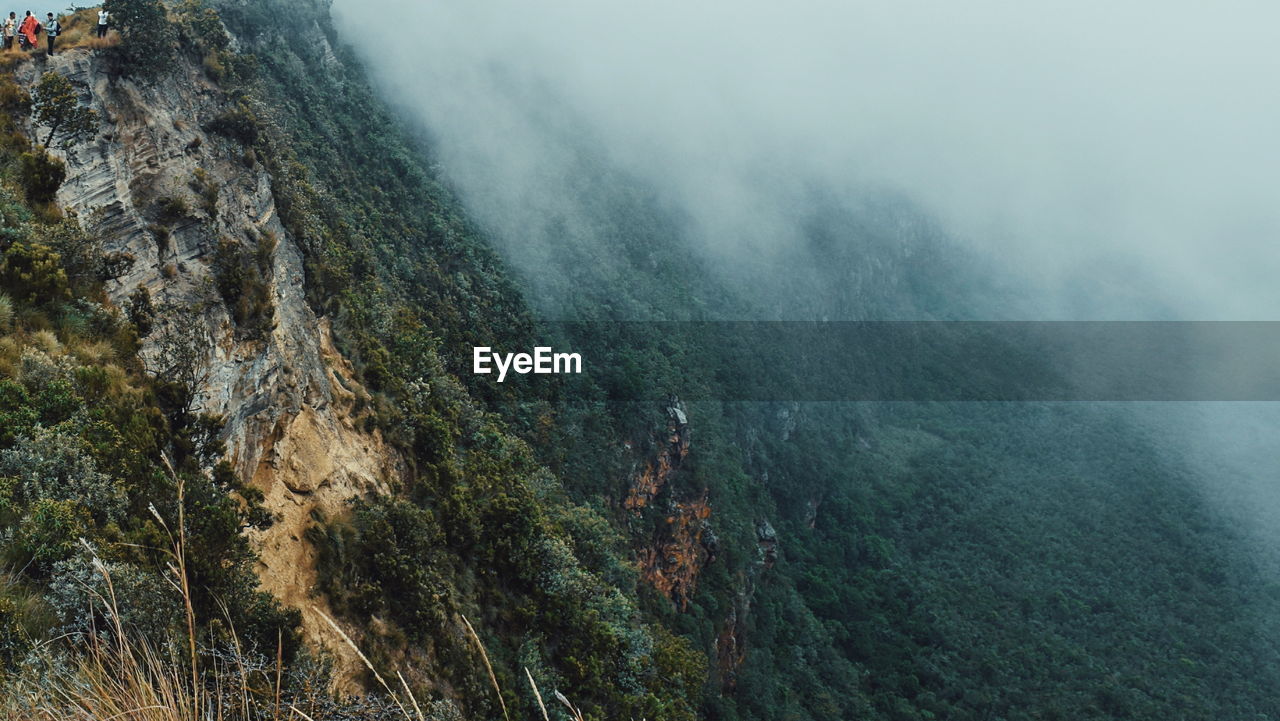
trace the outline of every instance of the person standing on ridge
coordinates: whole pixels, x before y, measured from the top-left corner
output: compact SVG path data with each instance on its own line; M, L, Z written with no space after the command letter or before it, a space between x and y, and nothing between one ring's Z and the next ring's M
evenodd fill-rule
M104 7L98 11L97 38L105 38L107 32L109 20L109 13Z
M14 41L17 29L16 13L11 11L8 16L4 21L3 26L3 34L4 50L9 50L13 48Z
M36 19L28 9L19 29L20 39L20 44L23 50L29 50L38 46L37 27L39 24Z
M54 46L56 37L60 34L61 28L60 23L50 11L47 15L47 21L44 26L46 31L48 47L47 52L48 56L54 56Z

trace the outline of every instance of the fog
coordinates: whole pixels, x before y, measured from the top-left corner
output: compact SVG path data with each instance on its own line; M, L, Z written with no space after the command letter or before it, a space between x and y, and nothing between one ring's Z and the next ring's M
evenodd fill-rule
M1028 290L1034 302L1013 312L1027 318L1275 320L1280 296L1280 95L1274 87L1280 74L1280 4L1239 0L1212 3L1088 2L794 0L786 3L575 0L334 0L341 34L358 49L386 96L429 133L443 172L519 271L533 277L553 272L556 235L539 229L549 216L589 238L572 190L575 158L584 153L644 180L689 221L689 238L719 267L766 267L796 241L797 205L814 186L848 199L888 192L911 201L958 244ZM1271 459L1276 426L1270 410L1226 404L1187 411L1184 444L1226 505L1274 529L1266 510L1280 508Z
M1280 71L1280 48L1274 41L1280 6L1240 0L1209 4L981 1L961 4L808 0L787 3L560 0L536 4L509 0L335 0L334 14L388 96L429 128L447 175L520 264L537 264L548 240L527 234L529 218L552 211L572 216L572 201L562 191L571 149L580 143L651 183L690 217L700 242L726 262L756 258L790 242L796 193L815 184L849 195L884 189L911 199L965 246L996 261L1037 290L1045 315L1136 318L1164 308L1159 317L1268 319L1280 300L1280 189L1280 96L1272 89ZM1086 280L1097 303L1051 303ZM386 38L356 33L369 22L400 28Z

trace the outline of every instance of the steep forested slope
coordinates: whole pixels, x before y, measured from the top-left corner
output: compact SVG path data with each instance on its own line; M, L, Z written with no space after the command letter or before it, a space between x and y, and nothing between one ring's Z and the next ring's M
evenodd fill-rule
M137 158L116 138L64 157L71 170L107 166L182 183L110 183L121 212L61 221L57 202L31 197L32 176L5 177L4 233L0 319L0 481L8 572L0 613L10 679L39 675L31 644L79 623L73 610L91 605L95 557L117 578L119 615L163 642L187 633L169 568L170 530L183 509L196 632L200 667L212 676L242 643L261 670L246 692L261 718L272 716L272 697L305 698L328 679L314 656L332 655L339 688L375 690L399 672L432 718L540 717L524 675L564 693L592 719L1277 718L1276 593L1227 524L1202 505L1174 443L1144 435L1120 407L1039 404L752 403L724 401L719 378L734 358L690 355L644 325L605 322L576 326L565 340L617 370L598 388L490 382L467 373L471 344L522 348L541 336L540 315L583 320L966 316L990 303L992 283L947 244L946 236L899 198L848 204L820 197L797 219L805 245L779 265L769 287L741 288L685 243L682 220L640 182L584 151L575 200L590 221L566 230L548 267L509 270L449 187L447 169L431 164L431 145L389 111L335 35L324 1L219 2L171 9L173 60L143 72L103 49L75 49L66 67L109 133L133 132ZM221 420L192 406L192 392L147 358L194 351L178 329L203 328L221 344L212 367L233 369L202 382L225 398ZM367 454L340 474L303 473L340 446L302 442L300 417ZM6 168L30 149L25 105L12 102ZM60 203L89 210L95 181L82 175L63 187ZM379 672L370 673L316 610L322 607ZM112 247L137 255L129 274L106 268ZM341 712L374 719L393 710L373 703ZM296 671L273 680L275 652ZM285 605L257 591L253 568ZM148 103L166 122L146 121Z
M693 640L708 658L703 712L718 717L1018 717L1158 715L1176 710L1190 717L1277 712L1263 690L1274 676L1277 656L1262 607L1275 602L1225 523L1200 504L1173 445L1146 438L1117 409L1045 406L683 404L687 427L665 410L667 395L714 385L715 358L681 365L655 337L653 351L638 359L605 357L626 369L627 383L649 390L654 405L603 405L577 396L554 399L540 418L518 403L507 418L577 498L585 500L625 535L621 549L638 564L639 578L613 570L653 614ZM557 237L554 263L524 269L539 305L559 317L601 319L740 317L957 317L994 303L992 284L900 199L882 199L850 208L818 198L804 224L809 241L766 293L737 293L682 242L681 217L657 203L638 180L604 166L590 150L583 152L578 224L528 230ZM607 349L614 333L635 333L634 326L596 325L575 343ZM281 97L335 98L335 92L298 90L324 78L288 76ZM321 177L344 162L320 154L309 163ZM571 536L571 542L588 559L602 539ZM340 123L345 111L331 105L319 117Z

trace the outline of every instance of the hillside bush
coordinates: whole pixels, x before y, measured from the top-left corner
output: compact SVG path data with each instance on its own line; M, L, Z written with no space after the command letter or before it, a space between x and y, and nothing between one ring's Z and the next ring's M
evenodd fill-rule
M264 236L257 249L251 250L242 243L227 237L220 239L214 253L212 268L215 285L237 326L237 330L241 337L256 339L263 337L272 327L274 311L268 278L270 270L270 250L274 242L273 236Z
M110 13L112 27L121 34L121 42L105 50L118 73L152 79L173 67L177 34L174 27L168 20L166 7L161 0L105 0L102 7Z
M17 242L10 246L0 259L0 285L12 299L33 305L43 305L68 300L71 296L70 285L66 270L62 265L60 256L46 245L32 242Z
M62 160L52 156L42 149L37 149L32 151L22 153L18 160L18 178L28 200L33 203L48 203L53 201L66 176L66 166Z
M231 139L246 147L254 145L257 141L261 132L259 122L253 111L245 103L240 103L234 108L216 116L204 126L205 130Z

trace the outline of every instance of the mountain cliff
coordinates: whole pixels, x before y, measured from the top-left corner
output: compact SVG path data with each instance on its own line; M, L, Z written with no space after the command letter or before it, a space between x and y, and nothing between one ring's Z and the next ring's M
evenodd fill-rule
M736 403L712 401L733 359L699 357L625 324L586 324L567 339L616 370L607 381L654 401L606 402L613 389L491 382L468 372L470 346L532 347L547 292L559 312L583 319L726 317L762 310L748 290L708 280L699 260L680 247L679 222L597 153L583 152L580 195L596 235L565 237L557 272L536 280L509 265L451 188L427 135L391 111L335 32L324 0L113 1L120 33L100 42L79 35L93 15L76 13L57 56L4 54L0 252L0 521L6 566L0 598L4 709L21 718L102 718L170 696L235 709L218 718L431 718L566 717L555 690L590 719L1280 717L1270 690L1277 671L1273 593L1227 523L1200 505L1175 450L1143 435L1114 410L1032 404ZM970 303L959 260L908 206L853 210L814 207L801 249L827 261L777 283L797 300L768 313L827 312L861 317L888 308L946 318L946 303ZM86 126L43 149L50 75L64 79ZM120 688L102 682L111 666L144 669ZM823 287L826 301L798 298L799 286Z
M375 429L362 428L360 406L368 397L349 364L333 346L330 325L307 305L302 250L280 220L268 170L241 141L208 129L242 108L200 63L178 61L162 77L140 81L116 76L109 58L87 49L70 49L44 62L32 61L16 68L17 83L32 88L43 73L58 73L70 81L102 121L92 140L57 154L65 161L67 177L55 201L78 219L85 231L101 239L104 250L134 257L130 271L105 285L108 300L121 308L142 290L153 304L184 309L166 322L183 324L178 329L154 328L143 340L143 358L156 354L155 344L170 331L198 339L196 404L202 412L222 418L227 460L244 483L263 492L263 508L274 516L273 524L252 534L263 589L302 612L304 636L341 658L340 677L357 672L358 664L346 646L315 613L328 611L323 597L314 597L316 552L304 538L312 513L339 514L347 501L365 494L386 493L389 479L400 476L403 463ZM255 275L229 287L229 276L245 276L244 263ZM251 292L257 295L251 317L242 310Z

